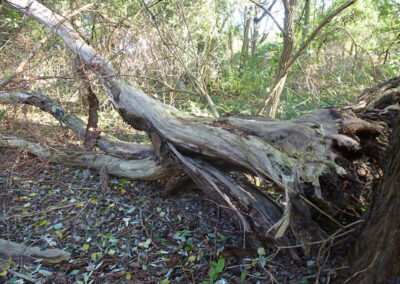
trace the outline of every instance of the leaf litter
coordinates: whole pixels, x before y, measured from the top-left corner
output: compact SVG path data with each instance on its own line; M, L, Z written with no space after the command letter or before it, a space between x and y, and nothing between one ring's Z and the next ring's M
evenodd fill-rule
M261 248L245 250L242 258L228 253L230 248L242 248L243 236L231 221L231 216L202 194L193 190L168 196L158 183L138 182L123 178L111 178L110 191L102 192L99 174L95 171L52 164L21 152L3 148L0 152L0 238L31 246L39 246L43 249L56 248L70 252L73 256L70 260L60 264L46 265L40 261L28 262L16 259L2 259L0 254L0 282L17 283L207 283L311 283L316 267L287 262L287 257L275 257L274 253Z

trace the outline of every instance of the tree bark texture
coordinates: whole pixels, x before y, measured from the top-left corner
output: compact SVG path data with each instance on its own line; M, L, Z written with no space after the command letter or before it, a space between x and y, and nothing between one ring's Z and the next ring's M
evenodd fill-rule
M63 125L76 133L79 139L83 140L86 134L86 127L84 121L70 113L69 113L53 100L49 97L40 93L14 92L16 93L0 93L0 104L12 104L10 105L25 104L35 106L50 114ZM153 149L151 145L144 145L122 141L106 134L102 134L98 137L97 146L106 153L119 157L127 159L137 157L145 157L152 156Z
M63 261L68 261L71 257L71 253L67 252L57 249L44 249L44 250L39 247L30 247L7 240L0 239L0 257L4 257L6 259L12 258L17 261L21 259L28 259L32 261L36 261L40 260L47 264L54 264L59 263Z
M152 157L137 159L126 160L99 152L72 151L59 149L56 152L45 145L35 142L15 137L8 137L1 134L0 147L24 150L38 157L48 159L53 162L67 165L93 169L99 171L106 166L109 173L116 176L129 178L137 180L152 181L177 175L179 171L169 168L162 167L156 163Z
M304 14L304 24L302 36L303 36L303 40L305 41L307 37L309 30L310 20L311 4L311 0L306 0L305 6L304 9L305 9Z
M87 94L86 94L88 105L88 119L85 136L84 142L85 146L85 150L89 151L94 148L100 135L101 130L98 126L98 119L99 103L98 99L91 86L90 81L86 73L85 62L83 61L77 56L74 61L77 74L84 79L83 81L87 90Z
M384 124L358 119L351 110L321 109L290 121L280 121L268 118L245 116L234 116L215 118L202 118L191 116L172 107L161 103L145 95L142 90L129 85L116 75L111 65L80 37L69 23L65 22L58 28L58 34L72 51L77 54L97 75L109 92L109 98L124 120L137 129L146 131L153 142L154 158L162 167L184 172L206 194L224 206L232 215L243 232L264 240L263 245L288 246L301 243L304 254L309 255L311 251L309 243L324 240L330 229L344 226L336 219L351 205L356 211L360 205L351 201L362 191L362 185L352 167L352 161L359 155L378 151L374 147L377 137L383 133ZM5 0L7 4L52 28L63 18L34 0ZM234 173L246 173L274 183L285 199L285 207L278 203L260 188L248 186L234 179ZM324 216L319 222L314 215ZM291 0L288 5L293 5L297 1ZM369 151L364 150L366 145L370 146ZM103 140L101 136L98 145ZM107 169L112 173L107 164Z
M244 24L243 36L242 51L241 49L242 60L244 61L248 53L250 42L250 28L252 19L251 10L252 10L250 6L247 6L245 9L245 14L244 12L245 17Z
M347 272L348 276L346 283L399 283L400 279L400 183L400 121L398 120L397 125L391 136L391 145L387 152L387 157L388 161L385 174L376 189L373 202L365 219L365 224L361 230L360 237L358 238L353 252L349 254L347 261L349 268Z
M270 91L267 96L258 110L257 114L261 115L265 108L266 112L266 116L274 118L275 117L277 108L282 91L286 81L287 76L290 70L291 66L288 66L289 61L293 56L293 51L295 39L295 23L297 0L290 0L285 2L285 11L284 32L285 30L283 48L278 65L276 72L275 72L273 81L270 88Z

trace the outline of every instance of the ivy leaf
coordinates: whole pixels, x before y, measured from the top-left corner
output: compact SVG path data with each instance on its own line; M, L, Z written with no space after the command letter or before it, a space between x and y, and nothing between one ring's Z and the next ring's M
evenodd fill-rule
M208 274L209 276L213 281L217 279L218 278L218 274L215 268L214 267L210 267L209 273Z
M75 269L74 271L73 269L70 273L70 275L77 275L79 272L79 270Z
M38 272L44 276L51 276L53 273L47 270L42 269L38 271Z

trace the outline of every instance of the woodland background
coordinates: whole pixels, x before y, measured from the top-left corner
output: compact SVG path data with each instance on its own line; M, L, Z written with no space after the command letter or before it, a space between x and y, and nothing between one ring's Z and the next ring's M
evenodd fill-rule
M286 121L322 108L339 108L351 105L362 92L399 75L400 57L400 4L397 0L329 1L312 0L290 1L199 0L137 1L71 1L40 1L46 7L67 18L76 32L114 68L116 76L141 89L151 98L206 120L226 116L234 117L265 115L263 105L273 92L276 85L282 86L274 109L267 105L266 115ZM232 217L223 205L197 191L165 195L163 188L169 184L162 177L155 182L139 182L125 177L109 176L100 169L78 168L56 164L32 151L2 148L0 171L1 207L0 222L0 238L31 246L61 249L70 252L62 264L20 262L5 258L0 264L0 279L12 283L33 282L54 283L185 283L240 283L332 283L342 268L355 238L353 224L359 224L363 213L370 208L374 187L383 175L385 160L357 156L357 170L365 170L362 192L357 197L354 216L339 221L343 224L339 235L327 224L328 236L315 251L297 258L257 241L249 245L245 236L232 221ZM89 120L88 111L95 109L97 114L94 135L113 135L122 141L136 142L148 152L151 144L157 145L154 134L144 126L139 130L132 128L111 103L103 77L96 75L96 68L89 67L69 49L55 32L16 10L3 1L0 5L0 95L16 92L44 94L70 114L85 121ZM83 142L81 133L63 127L48 114L29 104L40 106L35 101L23 105L19 103L0 105L0 130L5 141L12 136L47 145L51 151L64 150L70 151L93 150L90 137ZM276 184L252 175L250 182L266 191L277 204L285 205L285 195ZM386 148L393 119L377 141ZM156 157L165 169L170 166L161 152ZM351 281L366 266L359 266L348 275ZM97 105L93 107L90 94L95 94ZM397 88L400 84L396 78L390 88ZM224 128L223 120L212 126ZM283 84L277 84L277 78L283 78ZM287 68L287 62L294 58L292 65ZM334 12L348 4L339 14ZM69 160L65 155L57 161Z

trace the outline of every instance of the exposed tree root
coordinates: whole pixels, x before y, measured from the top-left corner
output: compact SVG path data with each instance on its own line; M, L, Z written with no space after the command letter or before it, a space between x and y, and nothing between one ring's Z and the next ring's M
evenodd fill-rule
M172 107L161 103L147 96L139 89L129 85L117 76L111 65L80 37L70 24L66 22L59 26L58 33L70 49L75 53L97 74L109 93L110 100L126 122L137 129L146 131L152 140L154 148L154 158L165 168L171 168L185 172L203 191L233 213L233 217L243 231L267 239L275 246L287 246L308 243L325 239L328 230L345 225L346 221L338 218L346 210L360 211L360 204L350 202L360 196L364 187L352 165L355 160L363 155L371 156L382 147L375 138L384 133L386 123L369 121L358 118L351 109L321 109L290 121L235 116L216 118L199 118L184 113ZM52 28L60 21L61 17L34 0L5 0L9 5ZM280 204L270 198L259 188L244 188L241 183L231 178L231 170L253 175L265 181L273 182L284 197L286 202ZM307 256L310 252L310 248L303 245L303 251ZM101 142L101 136L98 144L101 149Z

